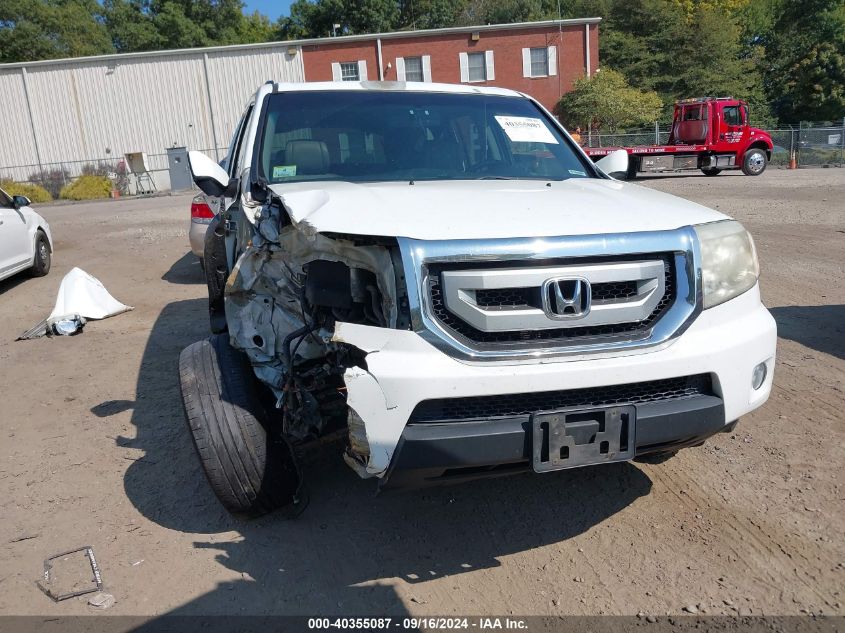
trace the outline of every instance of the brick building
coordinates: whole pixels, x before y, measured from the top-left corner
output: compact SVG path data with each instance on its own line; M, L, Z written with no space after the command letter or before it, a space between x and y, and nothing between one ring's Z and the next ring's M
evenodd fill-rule
M585 18L499 25L450 28L319 39L301 42L305 81L380 80L398 80L493 85L518 90L532 95L551 110L561 95L570 90L574 80L593 73L598 66L598 26L601 18Z
M0 144L0 178L24 181L52 169L63 169L72 179L88 164L115 164L126 152L145 152L159 189L169 187L167 147L183 146L206 151L217 160L224 156L233 130L250 95L266 80L289 82L354 79L414 80L501 86L526 92L551 109L576 78L592 74L598 67L598 18L425 30L177 50L155 51L5 64L0 64L0 88L7 116L0 117L0 137L15 139L14 143Z

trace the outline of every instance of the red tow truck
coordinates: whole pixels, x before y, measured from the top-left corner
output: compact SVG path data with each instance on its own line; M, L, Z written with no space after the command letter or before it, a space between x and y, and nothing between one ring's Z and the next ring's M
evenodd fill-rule
M748 108L744 101L730 97L701 97L681 100L675 104L672 126L667 144L626 147L585 147L584 151L595 161L616 150L623 149L629 153L628 179L632 179L640 172L649 173L700 169L705 175L714 176L727 169L742 169L744 174L754 176L762 174L772 156L773 145L770 135L764 131L750 126Z

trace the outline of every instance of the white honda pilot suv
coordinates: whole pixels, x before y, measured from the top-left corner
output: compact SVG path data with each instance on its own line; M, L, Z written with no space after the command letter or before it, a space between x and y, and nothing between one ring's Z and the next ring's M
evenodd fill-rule
M343 459L359 476L376 478L382 488L449 482L527 469L539 472L636 459L659 461L716 433L731 430L741 416L762 405L770 393L776 341L775 322L760 301L757 258L752 238L738 222L708 208L612 178L627 171L627 156L615 154L593 164L557 121L531 97L505 89L433 84L370 82L279 84L267 82L250 101L232 139L225 170L200 152L189 153L194 182L208 195L224 197L226 207L206 232L205 257L213 336L184 349L180 361L182 395L190 429L213 490L231 512L256 515L279 507L304 508L302 457L309 445L343 443Z

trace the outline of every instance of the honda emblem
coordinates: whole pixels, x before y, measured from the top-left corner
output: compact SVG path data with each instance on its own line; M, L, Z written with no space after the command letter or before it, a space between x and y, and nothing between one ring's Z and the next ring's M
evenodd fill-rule
M559 320L583 318L589 314L591 305L591 288L588 280L581 278L553 278L544 282L542 290L543 308L546 315L551 319Z

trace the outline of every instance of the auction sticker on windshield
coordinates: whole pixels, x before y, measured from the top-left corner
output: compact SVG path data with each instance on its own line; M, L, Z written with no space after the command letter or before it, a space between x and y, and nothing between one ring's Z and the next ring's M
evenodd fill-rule
M537 142L553 144L558 144L558 141L541 119L528 117L502 116L494 116L496 120L505 132L510 140L514 142Z

